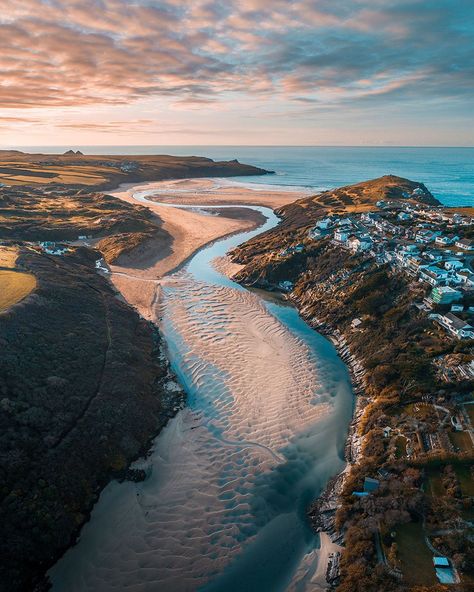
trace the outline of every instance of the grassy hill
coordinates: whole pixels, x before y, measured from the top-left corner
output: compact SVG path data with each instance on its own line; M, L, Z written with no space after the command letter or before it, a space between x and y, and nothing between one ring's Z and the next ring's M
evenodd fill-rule
M269 172L262 169L234 161L214 161L208 158L194 156L182 157L166 155L85 155L69 151L63 155L49 154L32 154L14 151L0 151L0 183L11 186L57 184L72 186L92 187L103 190L112 188L122 183L135 183L143 181L155 181L164 179L215 176L259 175Z

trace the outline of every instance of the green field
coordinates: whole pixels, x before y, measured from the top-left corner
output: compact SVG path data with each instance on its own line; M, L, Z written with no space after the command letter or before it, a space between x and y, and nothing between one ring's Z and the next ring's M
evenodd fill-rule
M472 450L473 446L471 438L468 432L450 432L449 437L456 450L458 450L461 452L467 452Z
M432 553L426 545L424 538L424 533L421 522L404 524L396 528L396 534L395 541L398 547L398 557L405 582L412 586L421 585L429 585L436 584L437 580L432 560Z
M0 270L0 312L4 311L24 298L36 287L36 278L31 274L7 270Z
M406 456L406 449L407 439L403 436L399 435L395 440L396 450L396 457L399 458L405 458Z

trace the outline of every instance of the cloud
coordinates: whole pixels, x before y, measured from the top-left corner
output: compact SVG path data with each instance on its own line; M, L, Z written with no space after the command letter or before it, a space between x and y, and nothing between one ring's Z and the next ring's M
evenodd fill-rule
M385 100L409 101L414 99L466 98L473 92L474 64L472 45L474 6L470 0L391 0L342 0L338 3L327 0L230 0L225 3L215 0L52 0L3 0L0 21L0 104L2 108L65 107L100 104L125 104L149 97L169 97L180 108L192 108L230 99L234 95L280 98L298 103Z

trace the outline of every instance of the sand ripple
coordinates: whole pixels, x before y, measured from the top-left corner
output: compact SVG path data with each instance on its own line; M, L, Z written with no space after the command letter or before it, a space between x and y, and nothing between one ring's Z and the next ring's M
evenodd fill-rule
M93 513L93 520L83 528L80 542L50 571L56 592L131 590L139 592L191 592L215 578L247 548L257 545L262 532L270 525L277 534L272 539L281 541L291 525L297 524L295 537L302 539L300 514L307 500L307 492L315 490L340 463L337 453L338 437L330 422L341 380L330 363L268 311L258 296L245 290L201 282L184 270L162 281L161 327L167 338L170 356L190 394L189 407L178 414L156 440L152 455L144 462L151 475L142 483L112 483L103 493Z

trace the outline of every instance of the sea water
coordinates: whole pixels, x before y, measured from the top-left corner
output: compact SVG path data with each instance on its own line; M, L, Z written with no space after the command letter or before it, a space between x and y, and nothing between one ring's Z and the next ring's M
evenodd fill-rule
M150 154L195 155L207 157L217 160L230 160L236 158L241 162L275 171L275 175L269 176L239 178L239 183L262 184L285 187L292 186L316 192L391 174L424 183L440 202L449 206L474 206L474 148L412 147L297 147L283 146L279 147L229 146L89 146L23 147L24 151L61 153L70 148L79 149L86 154Z

